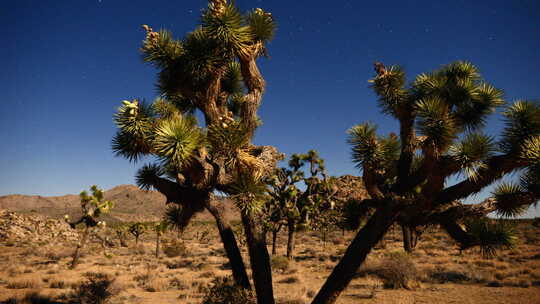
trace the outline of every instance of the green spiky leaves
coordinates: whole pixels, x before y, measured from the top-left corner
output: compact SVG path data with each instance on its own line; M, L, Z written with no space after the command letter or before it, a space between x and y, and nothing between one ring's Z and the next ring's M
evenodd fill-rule
M211 8L205 11L202 17L202 27L204 31L210 38L214 39L224 46L227 49L233 50L237 54L244 53L247 46L252 40L251 32L248 27L244 25L243 17L235 6L231 4L227 5L218 13Z
M502 216L509 217L515 217L520 215L524 213L528 208L528 204L524 204L524 200L526 199L527 195L519 184L511 183L501 183L495 190L492 194L496 200L497 213Z
M122 156L132 161L136 161L145 155L151 153L152 145L151 141L153 137L152 131L154 120L154 113L152 107L135 99L131 101L124 100L118 111L114 116L114 121L119 129L113 138L112 143L112 148L117 156Z
M149 62L160 68L164 68L173 63L183 54L184 50L181 42L177 40L173 39L171 32L165 30L161 30L158 32L153 32L152 28L146 25L142 25L147 31L147 38L143 41L143 45L141 48L142 57L145 62Z
M195 124L193 120L182 116L177 116L172 119L163 120L156 128L153 142L153 146L155 154L160 157L165 165L180 169L189 164L192 160L194 156L194 152L199 148L203 147L205 142L205 138L203 133Z
M366 167L381 167L381 169L387 169L393 161L397 160L399 156L400 147L398 138L394 135L391 135L387 137L378 137L376 133L376 126L370 123L363 123L355 126L348 130L349 137L347 141L352 147L352 159L358 168Z
M485 168L485 165L483 161L494 155L496 148L492 137L478 133L470 133L459 142L451 146L449 150L450 154L459 164L468 177L474 179L478 177L477 175L478 169Z
M494 221L484 218L466 221L465 223L466 231L474 240L474 243L479 246L481 254L485 257L493 257L498 249L507 249L512 248L516 245L517 239L517 232L514 226L507 221L499 220Z
M504 152L508 153L519 152L521 149L524 142L533 138L533 137L540 136L540 103L529 101L517 101L504 112L505 120L505 128L503 132L503 138L501 142L501 147Z
M259 8L258 8L250 12L246 17L246 21L248 25L253 38L258 41L266 42L271 40L274 36L277 26L275 21L270 13L266 12Z
M149 190L153 188L157 180L163 175L164 175L164 171L162 167L158 164L146 164L137 171L137 173L135 177L136 183L138 187L144 190Z
M456 130L453 118L449 112L448 106L443 100L433 98L418 101L417 104L418 121L417 121L419 133L427 137L427 141L424 142L431 144L439 150L443 150L449 146L456 136Z
M406 105L409 100L406 90L404 89L405 81L405 74L402 68L398 66L393 66L380 75L376 76L375 79L368 81L372 83L372 87L379 97L379 105L384 114L390 114L397 118L400 116L400 108Z

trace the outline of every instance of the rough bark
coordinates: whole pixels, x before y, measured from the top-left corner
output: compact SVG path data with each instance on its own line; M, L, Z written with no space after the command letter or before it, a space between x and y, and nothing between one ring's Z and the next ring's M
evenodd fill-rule
M251 287L244 262L235 237L234 233L230 224L223 214L223 210L211 202L209 201L206 206L207 209L215 219L226 254L229 260L235 281L238 285L246 289L250 289Z
M70 269L73 269L78 265L82 248L83 248L87 240L89 233L89 228L90 227L86 226L83 232L83 236L81 241L78 244L74 254L72 262L70 266Z
M261 229L254 220L254 216L243 213L242 211L242 221L245 231L252 272L257 298L257 304L274 304L275 302L273 295L272 273L271 269L270 260L266 244L266 238Z
M403 225L401 225L403 238L403 246L405 251L410 253L411 252L413 251L413 247L412 243L413 243L412 237L412 233L411 229L407 226Z
M312 302L312 304L326 304L335 303L340 295L349 284L369 253L383 237L396 219L398 212L394 206L381 206L369 220L367 224L358 232L356 236L347 249L344 255L332 272Z
M279 231L277 230L272 230L272 255L274 255L276 254L276 250L277 236Z
M157 234L156 243L156 253L155 251L156 258L159 258L160 250L160 239L161 237L159 233Z

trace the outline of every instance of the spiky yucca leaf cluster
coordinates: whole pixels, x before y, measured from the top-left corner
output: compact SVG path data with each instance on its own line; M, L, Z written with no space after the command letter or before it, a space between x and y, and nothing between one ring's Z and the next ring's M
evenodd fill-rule
M372 168L376 167L380 170L384 170L388 172L393 172L392 169L393 162L398 159L400 144L396 136L392 135L385 137L377 136L376 132L377 128L374 124L369 123L365 123L354 126L348 130L349 137L347 141L352 147L352 158L357 167L360 168L367 167Z
M466 231L474 238L475 245L479 246L480 251L484 257L493 257L498 249L503 248L507 249L512 248L516 245L517 239L517 232L514 226L507 221L499 220L495 221L483 218L483 219L470 220L465 222Z
M163 216L163 220L169 223L170 226L177 230L181 230L184 228L182 224L182 215L183 207L180 205L175 204L172 204L168 205Z
M153 143L153 147L156 155L160 157L165 165L176 168L181 169L190 163L195 151L203 146L205 142L205 137L201 130L194 125L193 121L180 116L174 118L161 121L155 130Z
M502 150L507 153L520 152L524 142L540 135L540 104L536 102L526 101L517 101L504 112L506 126L503 132L503 139L500 144Z

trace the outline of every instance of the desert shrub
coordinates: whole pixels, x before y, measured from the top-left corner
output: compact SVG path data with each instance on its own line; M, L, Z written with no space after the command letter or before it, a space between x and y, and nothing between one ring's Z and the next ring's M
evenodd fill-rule
M7 282L6 288L11 289L22 289L33 288L37 288L39 287L41 282L37 278L33 277L29 278L27 278L21 279L11 280Z
M283 279L277 282L280 283L284 283L289 284L296 283L300 282L300 279L296 276L290 276L288 277Z
M180 279L175 277L176 278L172 278L169 282L169 287L172 289L184 290L189 289L189 287L184 281Z
M164 245L163 252L167 257L174 257L183 256L185 255L187 250L185 245L180 242L174 241L165 246Z
M255 298L252 292L244 289L236 285L234 281L231 277L218 277L213 280L210 285L200 287L199 291L203 294L203 299L202 304L255 304L256 302Z
M389 288L393 289L404 288L408 289L412 288L411 283L417 279L418 275L417 269L410 256L404 252L391 252L393 253L386 254L378 266L373 269L371 273L382 279L384 288Z
M145 285L144 290L150 292L160 292L168 290L170 286L170 282L167 279L154 277L149 280Z
M446 282L459 283L466 282L471 280L471 277L466 272L458 270L448 270L438 266L432 270L428 272L428 276L433 282L440 283L448 283Z
M168 269L175 269L191 267L193 265L193 261L191 260L180 260L178 261L166 261L165 264Z
M11 298L7 299L4 303L9 304L52 304L59 303L46 296L44 296L38 293L38 292L33 291L28 293L21 299L15 298Z
M284 271L288 269L290 265L289 264L289 260L287 257L283 256L273 256L271 259L271 266L273 270L277 270Z
M85 304L98 304L107 303L111 297L119 293L119 290L113 288L113 284L114 280L109 277L109 275L102 273L86 273L87 280L76 287L74 293L71 297L77 299L78 303Z

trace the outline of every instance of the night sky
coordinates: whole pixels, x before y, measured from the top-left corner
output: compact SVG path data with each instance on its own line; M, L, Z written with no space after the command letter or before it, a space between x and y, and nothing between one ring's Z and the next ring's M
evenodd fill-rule
M259 6L272 13L279 25L276 37L269 45L270 58L260 58L259 63L268 88L259 112L264 124L257 132L255 144L273 145L288 155L316 149L326 161L330 175L359 174L350 160L350 149L346 142L346 130L355 124L369 120L378 124L381 135L398 129L392 118L382 115L367 81L373 76L372 62L381 61L387 65L398 64L405 68L410 79L420 72L427 72L456 60L467 60L478 66L485 79L505 91L505 100L540 99L540 1L283 1L245 1L236 1L243 11ZM151 100L158 94L155 87L156 69L142 62L138 49L145 35L141 24L170 29L178 39L194 28L207 1L59 0L41 1L0 1L0 32L3 38L0 56L3 63L0 75L0 146L0 195L16 193L24 194L59 195L78 192L95 183L106 189L119 184L134 183L135 170L142 164L132 164L113 155L109 144L116 129L111 119L121 100L138 97ZM502 127L501 117L495 114L485 132L496 135ZM489 193L485 191L472 200L480 199ZM540 208L528 215L540 215Z

